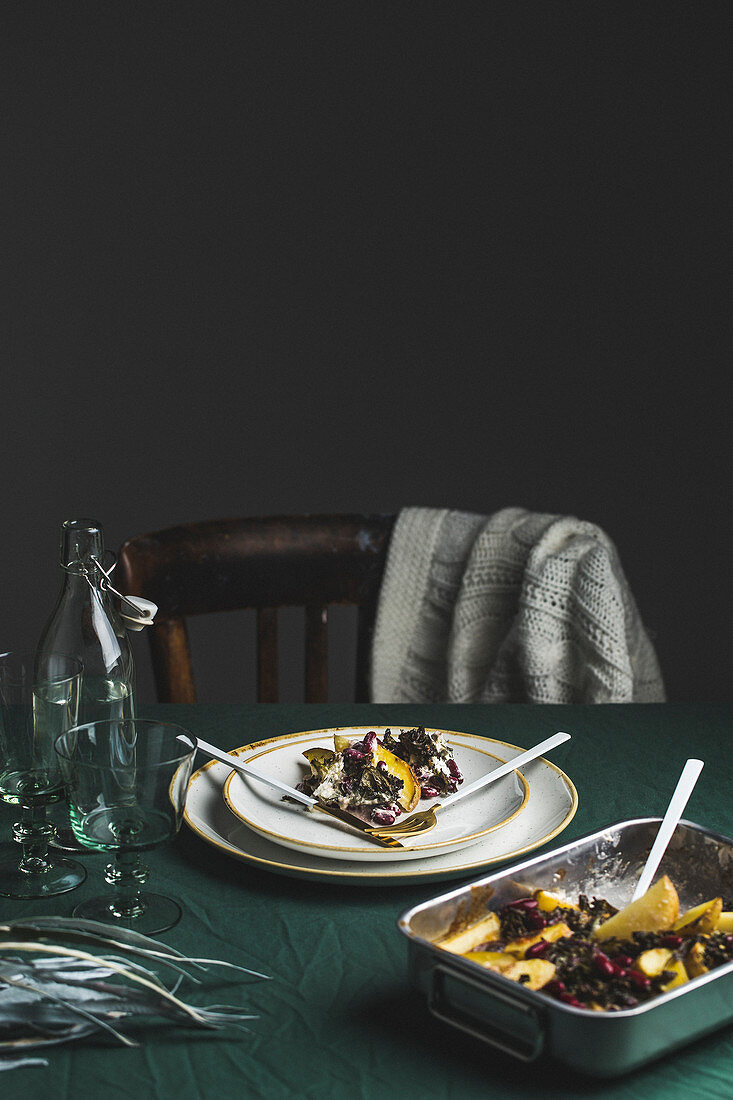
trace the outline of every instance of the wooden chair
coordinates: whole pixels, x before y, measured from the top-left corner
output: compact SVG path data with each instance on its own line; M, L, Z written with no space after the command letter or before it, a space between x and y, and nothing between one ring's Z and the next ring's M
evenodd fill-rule
M186 620L190 616L229 610L257 609L257 695L259 703L278 701L278 608L288 606L305 607L305 702L326 702L328 693L328 606L336 603L358 607L355 702L368 701L369 656L379 591L394 515L305 515L231 519L187 524L129 538L120 549L115 586L152 600L160 607L154 628L147 628L156 688L159 702L189 703L197 701Z

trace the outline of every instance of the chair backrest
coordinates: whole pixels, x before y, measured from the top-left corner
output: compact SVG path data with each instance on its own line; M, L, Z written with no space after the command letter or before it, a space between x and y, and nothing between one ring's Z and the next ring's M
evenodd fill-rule
M305 607L305 702L326 702L328 695L328 606L336 603L358 607L356 658L355 702L368 701L370 649L378 598L394 516L353 514L253 517L192 523L129 538L120 549L115 582L126 591L152 600L160 607L154 628L147 628L158 701L184 703L197 701L186 619L190 616L229 610L255 609L257 622L257 695L259 703L278 701L278 656L277 619L278 607Z

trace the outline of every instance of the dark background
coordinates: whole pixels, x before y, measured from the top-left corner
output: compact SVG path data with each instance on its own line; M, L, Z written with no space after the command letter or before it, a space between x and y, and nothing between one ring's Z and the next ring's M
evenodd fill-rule
M727 370L730 359L730 102L724 89L732 51L728 3L277 3L248 3L44 3L3 5L0 72L3 311L1 637L4 648L34 642L57 594L57 527L64 518L89 514L103 523L113 548L130 534L197 519L278 512L393 511L411 503L489 513L506 505L577 515L600 524L615 541L675 701L728 700L731 611ZM250 689L234 682L240 658L236 617L224 616L194 639L209 667L202 698L241 699ZM149 690L146 648L135 638L143 694Z

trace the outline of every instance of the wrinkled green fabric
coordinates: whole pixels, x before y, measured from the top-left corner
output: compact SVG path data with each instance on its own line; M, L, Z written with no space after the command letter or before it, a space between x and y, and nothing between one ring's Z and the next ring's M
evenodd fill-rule
M730 1098L729 1070L733 1060L733 1028L724 1029L636 1073L610 1081L586 1079L558 1067L525 1066L431 1018L423 998L408 988L405 943L395 924L403 910L443 892L442 883L376 887L296 880L247 866L205 844L185 827L174 843L150 855L153 888L180 898L185 914L177 927L160 937L183 952L225 959L272 975L271 982L226 981L205 1000L237 1004L259 1014L248 1032L197 1033L149 1031L139 1050L122 1049L105 1040L47 1051L48 1067L9 1070L0 1077L3 1098L71 1100L80 1096L169 1100L222 1100L229 1097L291 1098L436 1098L537 1097L539 1081L543 1097ZM573 735L552 757L576 783L580 808L568 828L546 850L621 819L662 814L687 757L698 756L707 762L684 817L729 836L733 831L733 755L729 752L732 706L663 705L578 707L544 706L257 706L151 706L145 713L173 720L226 749L282 733L347 724L422 724L479 733L526 747L561 728ZM73 893L36 903L0 898L0 918L40 913L68 915L78 901L101 891L104 855L83 855L89 874L86 884ZM12 809L0 810L2 840L8 839Z

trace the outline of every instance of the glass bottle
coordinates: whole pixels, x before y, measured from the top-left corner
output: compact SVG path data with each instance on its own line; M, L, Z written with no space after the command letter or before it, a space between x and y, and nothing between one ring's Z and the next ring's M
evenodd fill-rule
M126 629L105 583L105 576L115 563L114 555L105 551L103 530L100 524L88 519L66 520L61 526L60 557L63 579L60 595L40 638L37 652L41 656L53 651L76 657L82 661L83 668L79 723L118 718L133 718L135 677L133 655Z

